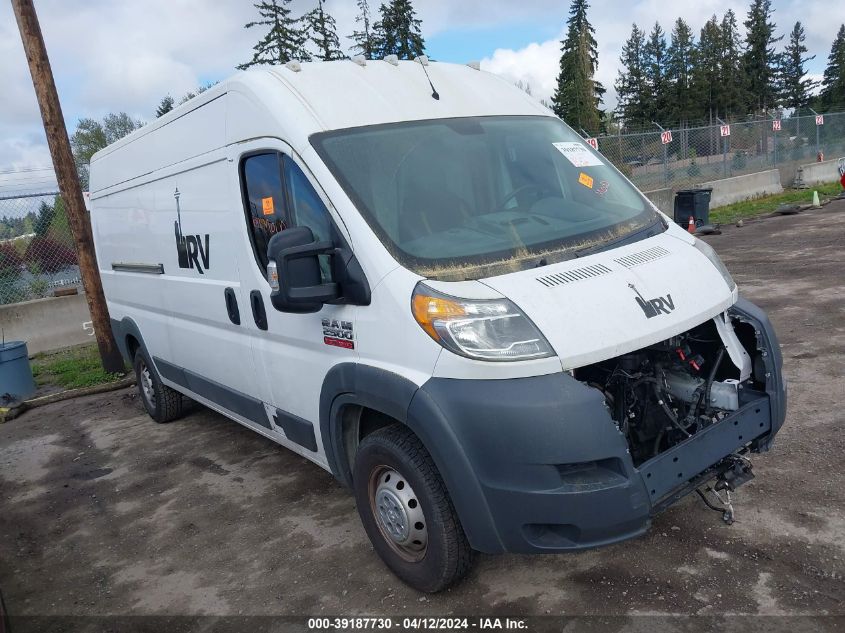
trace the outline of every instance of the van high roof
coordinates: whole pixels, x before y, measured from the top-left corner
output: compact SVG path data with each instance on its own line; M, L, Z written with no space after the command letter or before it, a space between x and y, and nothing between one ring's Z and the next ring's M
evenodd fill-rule
M429 61L423 58L413 61L399 61L390 57L385 60L366 60L360 59L323 62L292 63L282 66L270 66L239 72L93 156L92 161L228 94L232 97L226 107L226 139L228 143L264 136L282 137L297 149L315 132L404 121L473 116L511 115L553 115L547 108L502 77L477 69L477 64L465 65ZM440 98L435 100L425 70Z

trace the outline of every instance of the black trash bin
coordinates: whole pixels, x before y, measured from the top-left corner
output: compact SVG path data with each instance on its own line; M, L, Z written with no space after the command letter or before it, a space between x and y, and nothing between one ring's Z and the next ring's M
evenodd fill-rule
M676 193L674 201L674 221L682 227L687 228L689 223L689 218L693 216L696 226L698 227L709 223L709 208L712 191L712 188L702 188L698 189L681 190Z

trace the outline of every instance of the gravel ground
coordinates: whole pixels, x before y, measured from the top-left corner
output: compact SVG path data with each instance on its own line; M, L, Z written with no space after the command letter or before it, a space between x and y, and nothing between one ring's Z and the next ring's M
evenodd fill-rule
M845 442L843 438L845 379L845 201L815 211L751 222L707 239L721 253L745 295L768 310L781 339L790 391L788 420L771 452L754 458L757 478L737 492L737 523L727 526L692 495L656 518L650 533L633 541L579 554L539 556L480 556L475 570L461 585L439 595L423 596L398 582L377 559L359 522L351 495L321 469L215 413L199 407L179 422L157 426L144 414L133 390L124 390L44 407L0 426L0 585L12 615L181 614L251 615L392 614L578 615L694 614L845 615Z

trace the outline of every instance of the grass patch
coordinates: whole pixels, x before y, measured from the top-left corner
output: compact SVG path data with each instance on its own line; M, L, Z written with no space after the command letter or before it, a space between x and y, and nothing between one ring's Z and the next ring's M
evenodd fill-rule
M763 197L752 200L736 203L711 210L710 215L711 222L726 224L735 222L740 219L752 217L773 212L782 204L811 204L813 196L813 191L818 191L820 198L833 198L843 191L839 183L831 183L814 186L808 189L788 191L777 195Z
M97 345L82 345L55 352L37 354L31 359L32 373L38 386L54 385L66 389L73 389L92 386L117 381L124 375L107 373L102 368Z

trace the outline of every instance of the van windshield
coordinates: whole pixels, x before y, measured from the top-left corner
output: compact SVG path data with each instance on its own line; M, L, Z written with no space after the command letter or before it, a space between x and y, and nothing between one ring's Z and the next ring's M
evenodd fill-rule
M316 134L311 137L312 144L383 243L404 266L426 277L450 279L472 279L530 267L545 259L549 263L572 257L580 251L617 243L662 223L650 204L610 163L557 118L544 116L504 116L443 119L362 127Z

